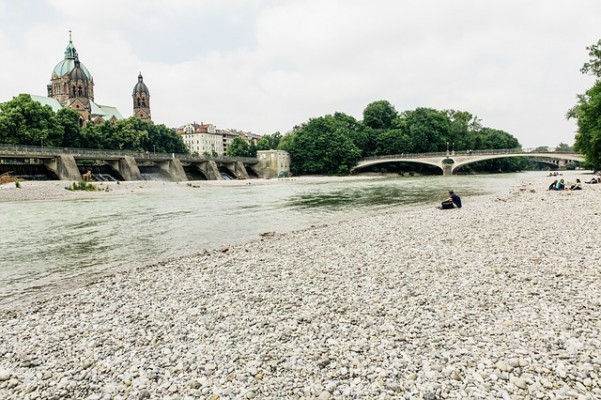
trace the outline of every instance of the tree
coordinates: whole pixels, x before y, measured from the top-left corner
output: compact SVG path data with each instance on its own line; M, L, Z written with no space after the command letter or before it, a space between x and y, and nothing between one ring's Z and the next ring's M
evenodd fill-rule
M148 133L148 135L144 137L141 142L142 148L146 151L156 153L154 152L167 153L186 153L188 150L181 136L176 133L175 129L169 128L162 124L156 125L151 122L144 122L146 125L145 129Z
M63 127L59 122L56 115L50 106L41 104L35 101L28 94L22 94L4 103L0 104L0 143L9 144L16 144L38 146L50 146L57 147L62 145L64 132Z
M601 169L601 79L601 39L597 43L587 48L591 59L585 63L581 70L582 73L589 73L597 78L593 86L586 91L584 95L579 95L577 104L567 112L567 119L576 118L578 127L575 139L574 150L585 154L585 164L596 170Z
M257 150L276 150L278 147L282 136L280 132L276 132L272 135L265 135L260 138L256 146Z
M74 110L67 108L61 108L56 114L58 122L63 128L63 137L61 147L67 147L78 148L82 147L82 135L79 123L79 114Z
M483 128L480 120L469 112L453 110L446 110L445 113L449 121L449 128L447 141L451 143L452 149L457 150L470 150L475 148L474 138Z
M251 149L249 145L245 140L238 136L237 136L231 142L227 149L227 155L237 157L251 157Z
M601 77L601 38L597 43L590 46L586 48L589 52L589 61L584 63L583 67L581 69L582 74L589 74L594 76L598 78Z
M375 141L376 143L376 155L387 155L409 153L412 148L412 143L408 135L400 129L383 130L378 134Z
M393 128L398 117L398 114L394 107L391 103L385 100L380 100L368 104L364 110L363 115L363 123L364 125L373 129L388 129Z
M348 128L335 117L331 115L311 119L305 124L295 129L293 137L286 142L287 151L291 154L291 168L293 173L298 174L346 174L356 163L361 153L349 136Z
M572 147L567 144L563 143L559 143L555 149L556 152L571 152L573 151Z
M401 118L405 120L407 132L412 142L413 146L412 152L416 153L437 152L443 151L453 142L449 132L449 120L445 113L440 111L428 108L418 108L415 110L402 113Z
M301 127L296 126L294 131L290 132L289 132L283 136L282 137L279 142L278 146L278 150L288 151L289 152L293 145L294 140L296 136L295 132L297 130Z
M574 146L575 150L583 153L587 163L597 170L601 168L601 80L597 80L593 87L588 90L585 95L581 97L575 113L578 128Z

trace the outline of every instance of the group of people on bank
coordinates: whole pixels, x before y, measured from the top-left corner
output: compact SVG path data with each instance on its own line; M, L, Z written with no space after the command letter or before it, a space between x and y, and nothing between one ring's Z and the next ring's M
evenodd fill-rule
M577 178L575 182L568 187L567 187L565 182L563 178L562 178L558 180L555 180L549 185L548 190L582 190L582 185L580 179Z

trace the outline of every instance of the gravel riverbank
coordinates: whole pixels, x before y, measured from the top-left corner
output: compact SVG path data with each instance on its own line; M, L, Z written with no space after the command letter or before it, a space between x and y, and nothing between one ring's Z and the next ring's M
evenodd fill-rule
M430 207L406 208L334 225L317 227L285 235L266 235L260 240L105 277L86 286L0 314L0 398L7 399L295 399L407 398L412 399L467 398L541 399L601 399L601 231L601 185L586 185L582 191L545 191L549 178L527 183L503 197L464 198L464 209L443 211Z

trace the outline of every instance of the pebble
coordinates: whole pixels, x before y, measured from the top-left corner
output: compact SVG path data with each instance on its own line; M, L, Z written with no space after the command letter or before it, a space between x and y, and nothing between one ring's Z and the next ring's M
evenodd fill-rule
M589 185L579 192L547 192L543 181L523 183L524 190L514 190L502 196L465 197L463 210L443 212L432 207L400 207L360 218L264 238L254 242L228 246L228 252L211 251L97 279L95 283L71 289L41 302L34 302L0 313L0 398L9 400L38 398L141 399L309 398L316 399L391 398L407 399L496 398L601 398L600 368L601 364L601 271L594 266L601 265L601 185Z
M5 369L0 369L0 382L9 380L11 377L11 372Z

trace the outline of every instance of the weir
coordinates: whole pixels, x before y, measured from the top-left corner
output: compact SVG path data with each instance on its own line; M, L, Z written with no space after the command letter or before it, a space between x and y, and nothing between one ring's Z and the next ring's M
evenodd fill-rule
M82 180L82 175L88 171L92 171L92 180L102 181L111 180L141 180L156 179L172 181L238 179L260 178L264 175L257 158L231 157L209 157L187 154L157 154L102 150L41 148L22 146L10 146L0 145L0 171L11 172L14 176L26 179L70 180L75 181Z

